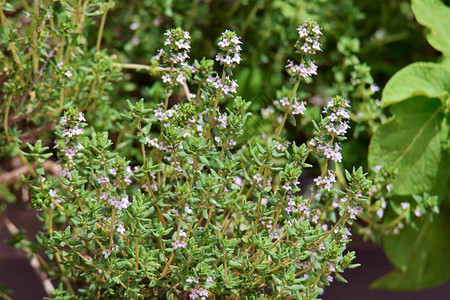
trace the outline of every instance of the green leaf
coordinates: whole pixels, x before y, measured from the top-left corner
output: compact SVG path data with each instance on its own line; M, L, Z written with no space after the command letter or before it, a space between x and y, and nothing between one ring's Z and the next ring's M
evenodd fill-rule
M431 98L438 98L445 97L449 94L450 88L450 71L445 66L441 64L422 62L418 62L409 65L397 72L388 82L383 90L381 102L383 106L389 106L405 100L414 96L422 95Z
M414 193L421 193L430 189L435 185L436 179L441 161L440 125L443 115L441 104L439 100L422 97L417 97L397 104L392 107L393 118L378 128L371 140L369 147L368 161L371 166L381 165L388 166L392 166L398 168L398 173L394 187L394 193L401 195L408 195Z
M203 156L199 156L198 158L199 162L207 166L209 166L209 161Z
M338 281L345 283L349 283L348 282L341 274L337 273L335 275L335 279Z
M44 168L41 166L37 166L36 169L37 174L44 175L45 173Z
M296 125L296 120L294 116L295 115L293 115L290 113L289 112L288 117L287 119L290 124L295 127Z
M266 154L267 152L258 142L256 145L258 149L258 151L262 154Z
M288 290L295 291L304 290L305 288L305 286L303 285L293 285L289 287L288 286Z
M446 6L441 0L412 0L412 10L418 22L424 26L430 29L427 39L431 46L432 46L437 50L443 52L444 55L450 55L450 7Z
M380 289L399 290L418 290L436 286L445 282L450 278L450 261L449 257L450 249L450 215L450 209L447 208L434 218L434 223L427 220L422 222L418 231L409 226L405 228L397 235L386 236L383 241L384 245L384 250L389 259L397 268L392 272L382 277L373 283L371 287Z
M142 130L144 134L148 135L150 131L152 124L153 123L150 123L146 125Z

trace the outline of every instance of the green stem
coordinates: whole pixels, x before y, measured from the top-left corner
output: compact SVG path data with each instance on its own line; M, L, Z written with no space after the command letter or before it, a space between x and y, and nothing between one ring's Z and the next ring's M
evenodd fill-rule
M12 94L11 94L8 99L6 107L5 115L4 120L4 129L6 137L8 142L12 142L12 139L9 134L8 120L10 109L12 98Z
M348 207L350 200L347 200L346 206L342 215L340 218L335 224L327 233L314 243L316 245L318 245L323 241L330 235L331 235L338 226L339 223L342 219L343 221L344 216L346 216Z
M5 26L5 22L6 18L3 11L3 3L0 3L0 24L3 28Z
M138 270L139 258L139 250L138 237L135 237L135 248L136 246L135 251L135 272L137 275Z
M152 68L152 67L148 65L129 63L117 63L113 62L112 65L113 66L117 67L121 67L125 69L129 69L140 70L144 69L145 70L154 70L160 72L165 72L170 71L170 68L164 68L160 67Z
M155 196L151 187L151 184L149 176L147 172L145 172L146 181L148 188L149 191L152 196L153 200L156 201L156 196ZM160 205L155 204L156 210L157 208L158 218L164 226L165 227L167 226L163 215L159 206ZM143 165L145 166L147 161L146 158L146 154L145 147L143 143L141 143L141 150L143 161ZM143 133L141 124L139 121L138 125L141 136L143 136Z
M281 123L276 132L275 139L278 139L279 135L280 135L286 121L291 109L293 101L295 95L297 90L300 83L300 80L298 80L295 84L293 90L289 99L289 106L285 113Z
M61 91L59 107L59 112L62 113L64 105L65 95L65 79L62 80Z
M211 130L212 129L216 113L218 107L219 101L221 95L221 91L220 89L217 93L217 95L214 104L212 115L210 119L208 128L206 134L205 138L205 142L204 144L206 145L208 140L210 136ZM224 85L226 73L224 69L222 73L221 83L222 87Z
M38 0L34 0L33 3L35 18L33 18L33 27L32 25L33 33L33 45L32 54L33 68L34 74L38 74L39 70L38 46L38 25L34 20L38 18L39 16L39 5Z
M167 261L162 273L159 279L160 280L169 272L167 271L174 257L174 250L172 250L171 255L169 258L169 260ZM176 238L177 240L179 238L179 234L181 227L181 216L179 216L178 219L178 225L177 229Z
M259 197L257 211L257 216L255 221L254 230L254 232L255 236L258 232L257 233L257 228L260 217L260 212L262 203L262 199L261 194ZM264 166L264 171L263 169L264 174L263 181L262 191L264 191L266 186L267 172L267 168L268 167Z
M326 264L324 262L322 266L322 267L319 273L320 274L318 274L313 286L313 290L315 289L322 274L324 270Z
M96 47L96 51L99 52L100 50L101 42L104 29L106 19L108 11L106 8L103 14L101 19L99 31L97 37Z
M205 225L205 226L204 230L205 232L208 227L210 223L211 218L213 210L213 206L211 205L209 205L208 212L208 217L207 221Z
M77 28L74 30L78 33L80 33L82 28L79 24L80 22L80 16L82 13L82 8L81 6L82 2L83 1L79 0L77 2L77 7L75 12L75 16L73 21L73 25ZM70 45L70 43L67 49L66 56L64 62L65 65L68 65L70 61L71 53L73 49L73 45Z
M14 300L10 297L5 293L0 290L0 296L4 298L6 300Z

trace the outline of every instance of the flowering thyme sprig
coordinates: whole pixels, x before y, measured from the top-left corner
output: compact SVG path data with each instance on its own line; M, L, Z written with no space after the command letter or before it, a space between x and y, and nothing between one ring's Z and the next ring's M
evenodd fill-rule
M74 158L80 155L79 150L83 148L82 144L79 142L78 138L84 134L84 130L83 127L87 125L85 122L86 121L83 113L78 111L77 109L71 108L61 118L59 123L60 125L58 134L61 136L62 140L56 143L55 148L56 148L63 153L68 162L68 167L76 165ZM66 175L70 175L70 171L66 170Z
M349 127L348 123L350 118L349 113L347 110L350 106L349 101L339 96L337 96L329 101L323 112L324 116L320 125L319 129L316 133L316 136L308 144L321 155L336 162L340 162L342 159L341 149L338 142L338 137L345 135Z
M298 49L296 52L301 54L301 61L298 65L289 60L286 67L291 74L295 82L291 95L287 101L282 105L286 107L285 113L275 134L275 140L279 137L294 103L294 110L291 112L302 113L304 110L295 97L297 90L302 79L304 80L307 78L317 74L317 67L311 57L316 53L315 50L321 50L320 47L319 39L322 34L319 25L313 21L309 20L302 25L298 27L299 38L294 46Z
M211 135L211 131L216 118L216 114L220 98L223 94L235 93L236 91L237 84L235 80L230 79L231 69L241 62L240 52L242 49L240 45L242 43L236 33L227 29L219 39L218 45L221 51L216 55L216 61L219 61L224 67L220 78L217 74L215 77L209 76L206 80L216 93L213 107L208 127L206 128L205 139L205 144Z
M320 26L316 22L309 20L303 23L305 24L299 26L297 29L299 37L295 45L296 50L297 48L297 53L306 54L316 54L316 51L322 51L320 47L321 47L319 40L322 34Z
M155 58L162 61L163 64L168 64L170 67L168 72L164 72L162 76L163 82L171 89L173 86L184 85L186 82L188 76L189 78L191 70L185 61L189 58L190 44L190 36L189 32L185 31L182 28L178 27L177 28L168 30L164 33L167 37L164 43L165 47L159 50ZM188 99L191 95L187 95Z
M240 45L242 43L236 33L229 30L224 31L219 39L218 44L220 51L216 56L216 61L220 62L220 64L226 67L233 68L243 60L241 59L240 52L242 49Z
M185 31L182 28L178 27L176 28L167 30L164 35L167 36L163 46L167 46L166 49L160 49L157 56L157 59L162 59L162 61L166 63L181 64L190 56L188 54L191 48L190 43L190 36L189 32Z

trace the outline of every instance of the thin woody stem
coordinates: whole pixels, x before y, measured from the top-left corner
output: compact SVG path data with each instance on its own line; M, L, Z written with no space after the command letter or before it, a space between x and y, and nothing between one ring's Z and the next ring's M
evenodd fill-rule
M279 139L278 138L280 135L286 121L291 109L293 101L295 95L297 90L300 83L300 80L298 80L295 84L293 90L289 99L289 106L285 113L281 123L277 130L275 135L275 139Z

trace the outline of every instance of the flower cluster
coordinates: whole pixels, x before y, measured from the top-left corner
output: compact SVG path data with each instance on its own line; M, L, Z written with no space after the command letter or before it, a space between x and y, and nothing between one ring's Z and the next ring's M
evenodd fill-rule
M322 123L329 135L333 135L334 134L338 136L344 136L349 128L348 122L349 124L350 116L348 110L350 107L349 101L342 98L335 98L334 100L329 102L322 112L326 117Z
M316 54L316 51L321 51L319 39L322 34L321 29L317 23L313 21L309 20L302 25L297 28L297 30L299 35L299 39L295 45L298 53L307 54Z
M65 65L64 64L61 60L57 65L57 69L58 69L60 74L63 74L65 77L70 78L73 76L73 67L69 67Z
M286 66L290 71L293 75L299 78L305 78L310 77L317 74L317 67L314 62L314 61L310 59L310 56L316 54L316 51L321 51L319 39L322 34L319 25L315 22L308 20L301 26L297 28L299 34L299 38L296 43L295 46L297 50L296 52L302 54L301 63L297 65L293 62L289 60ZM306 61L304 55L307 55Z
M320 187L329 191L334 186L332 185L336 182L336 178L335 174L328 170L328 176L320 176L314 179L315 184Z
M303 101L299 101L299 100L296 96L293 100L292 108L291 113L293 115L303 114L306 110L306 103ZM281 99L280 98L279 102L285 110L289 109L289 99L286 97L285 97Z
M237 81L233 79L232 78L231 80L229 75L225 76L223 80L216 74L215 77L211 75L207 77L206 82L210 84L210 86L214 88L218 94L220 92L226 95L227 94L232 93L236 93L236 89L238 86Z
M240 52L242 49L239 44L243 44L242 43L239 38L234 31L226 30L219 39L218 45L221 51L216 56L216 60L225 66L233 68L240 63L241 59Z
M126 209L130 203L127 195L119 197L115 196L111 196L107 193L105 193L99 198L102 200L107 200L110 205L115 208L119 210Z
M162 60L162 62L170 65L170 71L163 73L162 78L163 82L170 86L176 86L180 84L182 85L186 83L187 78L190 74L192 70L186 62L189 57L190 45L190 36L189 32L185 31L182 28L178 27L177 28L168 30L165 33L166 39L164 43L165 48L159 50L157 55L154 57L158 60Z
M60 127L60 134L64 141L64 142L57 142L54 148L56 148L63 152L66 158L70 163L71 165L75 165L74 158L79 155L79 150L84 147L78 142L77 138L85 133L82 127L85 125L84 121L86 121L83 114L73 109L66 112L63 117L62 116L59 123Z
M177 237L174 242L172 242L173 249L184 248L187 246L186 239L187 234L184 230L180 229L178 233L175 234ZM178 211L175 210L175 214L178 216L180 216L178 212Z
M303 62L298 65L294 64L292 61L288 60L288 64L286 66L293 74L299 77L305 78L309 77L313 75L317 75L317 67L314 63L313 61L308 61L307 63L303 63Z
M182 84L186 83L186 74L181 70L173 70L173 72L171 73L165 73L162 77L163 83L170 85L178 86L179 84L183 85Z
M189 32L185 31L179 27L168 30L164 33L167 37L164 43L164 45L168 47L168 51L160 50L157 56L158 59L163 57L163 61L172 63L176 64L180 64L184 62L189 57L188 53L190 49L190 36Z
M185 281L191 285L195 285L195 287L190 287L189 290L190 293L189 296L190 299L199 299L204 300L208 299L209 293L209 292L207 288L213 281L212 277L210 276L205 279L206 284L200 284L200 282L198 278L190 276Z
M329 101L323 112L325 116L320 125L320 130L315 138L310 141L308 144L329 159L338 162L342 161L342 156L340 152L341 149L339 145L336 141L336 137L345 135L349 126L348 124L349 120L349 114L347 110L350 106L348 100L338 96Z

